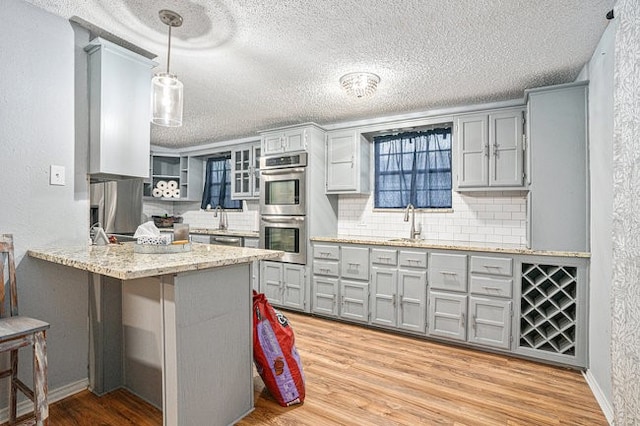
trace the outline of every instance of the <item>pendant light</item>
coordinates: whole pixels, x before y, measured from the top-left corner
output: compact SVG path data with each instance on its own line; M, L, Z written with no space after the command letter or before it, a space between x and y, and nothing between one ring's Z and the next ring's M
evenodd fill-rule
M171 31L172 27L179 27L183 24L183 19L178 13L168 10L160 10L159 13L160 20L169 27L168 36L167 67L166 72L156 73L152 80L152 123L162 126L171 127L178 127L182 125L183 105L183 85L177 78L176 74L171 74L169 69L171 44Z

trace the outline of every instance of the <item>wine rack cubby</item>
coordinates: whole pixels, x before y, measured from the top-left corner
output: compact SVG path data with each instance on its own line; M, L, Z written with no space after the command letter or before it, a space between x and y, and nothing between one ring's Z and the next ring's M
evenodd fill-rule
M557 354L576 356L576 335L578 300L578 280L577 267L527 263L522 263L521 288L520 335L519 343L520 347Z

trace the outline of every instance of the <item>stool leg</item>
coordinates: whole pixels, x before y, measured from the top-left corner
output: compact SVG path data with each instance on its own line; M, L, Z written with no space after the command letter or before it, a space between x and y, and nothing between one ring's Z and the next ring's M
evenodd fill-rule
M10 378L10 390L9 413L9 425L16 423L17 409L17 393L18 389L16 379L17 381L18 363L18 350L12 350L10 354L11 375Z
M34 338L33 356L34 390L34 413L37 426L45 426L49 424L49 417L47 397L48 390L47 381L47 367L46 344L46 335L44 331L35 333Z

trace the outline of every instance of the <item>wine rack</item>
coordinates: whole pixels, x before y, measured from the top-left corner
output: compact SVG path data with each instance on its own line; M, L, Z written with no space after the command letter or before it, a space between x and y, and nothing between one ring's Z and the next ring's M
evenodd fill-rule
M578 297L577 298L578 286L577 268L572 266L563 266L540 264L522 263L521 292L520 329L519 346L526 348L570 356L576 356L576 333Z

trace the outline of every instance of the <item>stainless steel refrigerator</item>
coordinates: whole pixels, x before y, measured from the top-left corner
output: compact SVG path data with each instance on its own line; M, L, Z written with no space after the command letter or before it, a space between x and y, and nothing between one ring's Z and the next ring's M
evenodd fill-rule
M133 234L142 221L142 213L143 179L127 179L123 180L94 183L90 184L90 202L91 226L98 222L102 225L107 234Z

